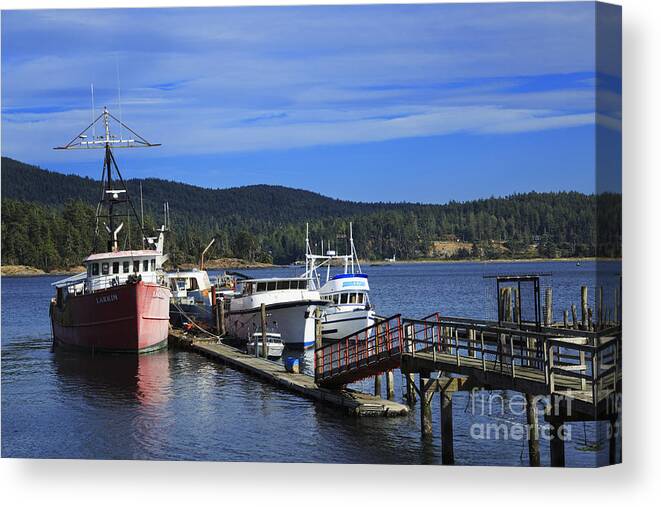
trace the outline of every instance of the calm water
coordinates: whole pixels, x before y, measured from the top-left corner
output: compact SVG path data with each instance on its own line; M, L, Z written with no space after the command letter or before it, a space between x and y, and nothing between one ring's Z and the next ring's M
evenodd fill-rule
M52 282L59 277L2 278L2 457L136 459L362 463L440 463L439 408L435 397L433 411L435 436L430 442L420 438L418 410L403 418L353 418L267 385L249 376L214 363L195 354L179 351L165 351L135 358L130 357L51 352L48 307ZM574 263L458 264L402 265L363 267L370 276L372 300L379 314L419 317L437 311L450 315L490 318L495 315L493 282L483 276L496 273L543 272L552 274L542 282L554 287L555 316L561 319L563 310L579 300L579 286L606 285L606 305L618 281L619 264L586 262L577 268ZM527 441L499 438L475 439L470 429L498 422L510 427L526 420L516 405L501 412L497 403L490 414L477 413L467 392L454 395L455 460L459 464L527 465ZM603 425L573 423L566 449L567 466L591 466L608 461ZM256 271L261 276L299 274L300 267ZM542 462L549 463L548 443L541 442ZM371 391L373 383L365 381L353 387ZM401 376L396 372L397 397L401 399ZM517 393L501 393L506 400L516 399Z

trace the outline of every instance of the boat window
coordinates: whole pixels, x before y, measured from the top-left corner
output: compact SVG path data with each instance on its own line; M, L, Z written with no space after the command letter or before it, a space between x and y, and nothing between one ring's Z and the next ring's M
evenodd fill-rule
M190 278L190 285L189 290L199 290L199 286L196 278Z
M148 259L144 259L146 260L143 260L143 270L144 272L148 272L149 270L149 263Z
M151 261L151 271L156 271L156 262L155 258L152 258Z
M276 282L268 282L267 286L267 290L270 291L275 290L276 288Z
M87 275L88 277L91 276L92 270L92 264L88 264L87 267Z
M122 266L122 272L125 273L129 273L130 264L129 261L123 261Z
M277 284L277 290L284 290L289 289L289 282L287 281L278 281Z
M346 304L348 299L348 295L347 293L343 293L342 295L341 293L340 303L342 304Z
M113 262L112 265L112 270L113 274L118 274L119 272L119 262Z
M307 280L299 280L298 283L298 288L302 290L305 290L307 287Z
M335 304L339 304L339 294L335 294L334 296L333 294L333 300Z
M133 261L133 271L134 273L138 273L140 270L140 261Z
M362 293L358 293L357 298L358 305L359 304L363 304L364 302L364 294Z
M92 266L92 275L95 276L99 275L99 264L97 263L93 263Z
M352 293L351 292L349 301L351 304L355 304L357 301L357 295L356 293Z
M105 262L101 264L101 271L102 275L108 275L109 273L109 263Z
M266 286L267 286L266 282L261 282L257 283L257 292L263 292L266 290Z

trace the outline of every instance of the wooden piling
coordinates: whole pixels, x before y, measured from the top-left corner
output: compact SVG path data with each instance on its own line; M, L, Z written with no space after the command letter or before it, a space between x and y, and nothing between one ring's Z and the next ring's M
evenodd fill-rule
M390 400L394 400L395 398L394 379L394 372L391 370L386 373L386 383L387 399Z
M588 330L588 290L587 286L581 286L581 325L583 330Z
M378 397L382 397L382 388L381 375L376 375L374 378L374 395Z
M531 394L526 394L526 409L528 433L529 466L536 467L540 466L539 432L537 406L537 400L535 396Z
M618 422L616 417L614 417L609 419L609 432L608 436L609 442L609 464L613 465L618 463L617 458L617 451L618 429Z
M578 329L577 309L575 304L571 304L572 321L572 325L573 329Z
M556 395L551 395L551 409L554 413L549 417L550 429L550 443L551 467L565 467L565 454L564 441L562 438L564 431L563 425L566 414L566 401L563 397Z
M267 325L267 319L266 306L263 302L260 307L261 327L262 354L263 359L268 357ZM256 349L258 348L256 343L255 345Z
M514 322L520 324L521 320L521 310L519 305L520 301L519 292L518 288L512 288L513 306L514 310L513 314L514 318Z
M433 432L431 410L431 395L434 392L429 389L429 377L421 373L419 377L420 412L421 420L421 433L423 438L431 436Z
M552 325L553 321L553 307L552 288L547 286L545 293L544 318L544 325L548 327Z
M440 394L441 396L440 402L441 408L440 407L441 415L440 420L441 430L442 464L447 465L454 465L453 431L452 402L452 392L442 390Z
M212 313L214 320L213 320L216 332L219 335L221 335L221 328L219 314L218 303L216 294L216 290L215 286L211 286L211 291Z
M568 328L568 311L566 310L564 310L563 315L563 326L564 328Z
M505 287L505 320L511 323L512 319L512 287Z

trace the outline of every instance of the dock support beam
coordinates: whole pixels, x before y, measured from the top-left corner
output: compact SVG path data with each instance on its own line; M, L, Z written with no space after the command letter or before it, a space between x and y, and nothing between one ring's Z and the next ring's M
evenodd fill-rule
M619 425L617 417L615 417L610 419L609 424L609 464L611 465L619 463L617 459L617 443L619 435Z
M431 406L431 401L434 391L430 387L429 373L423 374L421 372L419 380L420 411L421 419L421 433L423 438L430 437L433 433Z
M440 420L441 430L442 464L447 465L454 465L453 433L452 402L452 393L446 390L441 390L440 395Z
M537 403L537 397L531 394L526 394L526 409L528 432L529 467L540 467L539 433Z
M390 400L394 400L395 398L394 381L394 373L391 369L390 371L386 372L386 383L387 399Z
M378 374L374 377L374 395L378 397L382 397L382 385L381 376L382 375Z
M416 402L415 381L415 377L413 373L408 373L405 375L406 381L406 393L407 403L411 408Z
M551 409L553 413L549 419L550 425L550 443L551 467L565 467L565 457L564 438L565 432L563 427L564 421L564 417L566 413L566 400L556 395L551 395Z

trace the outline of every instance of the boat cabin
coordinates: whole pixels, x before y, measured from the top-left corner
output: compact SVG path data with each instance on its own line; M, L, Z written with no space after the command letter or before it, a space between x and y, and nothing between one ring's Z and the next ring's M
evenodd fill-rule
M296 290L308 290L309 281L304 278L297 278L280 278L258 279L252 279L241 281L242 287L242 295L251 295L255 294L275 291Z
M364 306L369 304L368 294L369 290L368 275L361 273L346 273L335 275L321 287L320 291L321 299L328 301L333 304L338 305L349 305Z
M189 271L180 271L167 273L167 277L168 283L172 292L172 297L177 299L184 298L193 298L196 303L211 304L211 283L206 271L194 269Z

